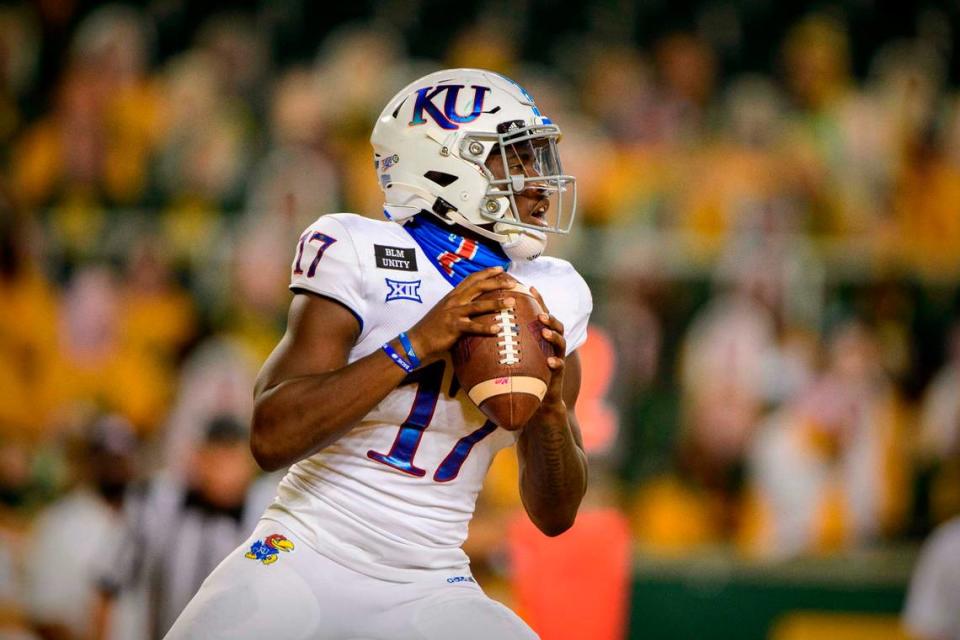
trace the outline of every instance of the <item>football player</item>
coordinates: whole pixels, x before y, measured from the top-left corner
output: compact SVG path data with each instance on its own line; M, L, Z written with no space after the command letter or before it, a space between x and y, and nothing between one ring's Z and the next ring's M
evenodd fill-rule
M549 233L568 233L576 211L575 179L562 173L557 147L561 132L520 85L503 76L484 70L454 69L427 75L401 90L386 106L373 129L374 164L385 196L385 222L345 213L323 215L300 236L292 262L292 300L286 333L263 367L256 384L251 446L258 463L268 471L292 465L251 538L218 566L180 617L167 638L535 638L535 634L511 611L486 597L472 576L462 545L485 473L498 450L516 444L520 465L520 494L529 517L546 535L557 536L572 525L586 486L586 461L574 411L581 374L576 349L584 342L592 301L587 285L567 261L541 256ZM498 330L477 317L514 305L514 298L478 300L482 293L511 286L517 281L532 288L545 310L543 337L555 346L556 356L547 359L553 375L540 408L522 429L508 432L489 422L459 387L447 352L464 333L495 335Z

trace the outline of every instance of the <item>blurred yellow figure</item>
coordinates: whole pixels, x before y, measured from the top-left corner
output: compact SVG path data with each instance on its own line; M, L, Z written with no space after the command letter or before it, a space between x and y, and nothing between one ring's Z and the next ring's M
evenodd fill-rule
M5 310L0 316L0 425L17 431L24 430L40 433L46 425L52 409L51 380L53 365L57 358L56 339L57 332L56 321L58 307L54 290L42 275L32 267L28 266L28 271L8 279L5 274L0 277L0 306Z
M46 428L54 406L51 381L57 356L57 318L59 310L56 291L37 263L32 248L36 243L38 229L19 209L11 194L0 183L0 309L4 309L0 316L0 437L14 433L21 437L26 433L37 436Z
M453 68L483 68L513 76L517 62L516 40L511 31L511 24L507 21L499 21L492 17L488 17L461 31L454 39L447 51L447 64Z
M121 300L118 295L116 278L104 268L88 267L78 272L72 280L63 301L58 343L60 355L52 385L56 391L58 408L65 412L72 412L80 406L90 404L115 411L125 416L143 432L151 430L163 416L172 390L170 374L148 351L141 349L135 339L122 333Z
M708 493L685 484L679 477L664 476L646 481L633 498L630 510L630 520L633 533L642 549L648 553L679 556L710 544L720 543L723 538L718 526L718 504Z
M842 97L849 88L849 42L843 27L834 20L824 15L812 15L794 26L790 31L783 46L784 65L788 83L793 94L803 107L815 111L828 107L834 101Z
M70 200L73 193L90 193L93 206L104 204L127 205L138 203L145 189L148 156L157 140L157 92L145 74L147 58L144 30L140 15L133 9L114 5L95 11L81 24L75 38L64 80L60 86L55 111L33 125L22 138L16 153L18 161L14 166L13 183L28 210Z
M173 360L180 349L193 338L197 324L193 298L178 284L173 270L172 257L167 250L162 237L147 234L139 237L131 242L122 275L119 311L121 318L121 331L124 338L133 347L155 355L159 358Z
M907 149L894 196L893 207L896 223L894 228L903 261L926 277L935 279L956 278L960 273L957 257L960 253L960 160L957 153L954 138L960 138L960 109L953 104L948 131L943 140L920 140Z

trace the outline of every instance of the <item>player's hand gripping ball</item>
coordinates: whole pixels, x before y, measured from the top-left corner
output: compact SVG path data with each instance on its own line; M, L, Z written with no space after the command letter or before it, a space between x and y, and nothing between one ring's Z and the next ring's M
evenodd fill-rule
M500 289L482 294L477 299L492 299L514 297L515 306L475 318L481 322L500 325L496 335L465 334L456 343L451 352L455 372L460 383L470 398L491 421L506 430L516 430L522 427L538 409L548 387L552 374L547 358L555 355L553 345L542 336L545 326L537 316L545 312L527 287L518 284L510 289Z

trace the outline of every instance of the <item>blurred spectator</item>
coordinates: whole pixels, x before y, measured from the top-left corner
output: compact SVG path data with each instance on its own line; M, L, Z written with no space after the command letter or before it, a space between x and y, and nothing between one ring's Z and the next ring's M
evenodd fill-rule
M384 25L347 25L339 28L327 36L316 58L315 66L330 114L330 120L338 123L336 130L330 132L337 138L344 136L362 138L364 143L369 136L370 124L381 110L383 101L404 84L404 42Z
M29 633L25 605L23 577L25 558L21 551L31 545L30 527L34 516L54 488L43 472L37 451L50 410L48 381L55 355L55 309L54 292L35 264L30 248L31 224L16 210L8 192L0 186L0 308L4 309L0 317L0 637L13 640L35 637Z
M783 99L776 87L764 79L756 77L742 77L731 83L727 89L724 104L724 125L713 144L705 144L692 151L688 159L690 172L678 178L676 203L678 223L682 229L690 232L690 240L705 249L715 251L731 240L736 231L757 222L750 219L786 194L784 168L780 152L783 124ZM778 229L794 229L799 225L792 219L797 217L789 206L779 206L776 215L787 219L776 221Z
M749 552L786 558L804 552L823 552L854 548L868 543L901 525L906 505L906 459L899 403L882 369L875 337L865 325L853 320L838 327L830 340L826 369L806 391L774 413L762 424L749 454L750 493L740 538Z
M696 467L690 470L709 486L726 485L724 475L739 463L761 411L769 399L771 381L767 375L778 360L777 327L773 310L778 292L768 269L740 268L730 289L715 296L692 322L684 346L681 375L689 460Z
M953 149L958 132L958 116L956 103L952 103L945 111L944 124L938 130L932 113L938 105L935 100L938 87L931 87L929 77L925 83L914 77L910 92L911 102L918 101L924 103L918 106L904 105L901 110L919 110L921 114L912 116L917 122L902 122L901 128L906 130L902 138L902 160L898 168L896 188L894 192L892 205L895 222L891 231L899 241L895 245L901 258L916 271L931 279L956 278L960 271L956 258L960 249L960 216L956 215L960 202L960 165ZM927 77L922 73L914 72L914 76ZM899 120L909 120L904 115Z
M14 640L24 637L29 627L29 621L26 614L24 580L25 559L20 551L31 546L30 526L31 521L42 499L47 497L38 481L33 447L28 445L21 434L20 438L0 432L0 637Z
M274 495L276 476L266 476L262 482L254 483L256 467L249 450L247 429L232 417L223 416L214 418L205 425L202 441L190 458L187 478L182 481L175 475L162 474L152 480L145 493L145 500L129 521L131 529L126 542L130 551L104 570L104 591L110 603L121 601L128 592L147 584L151 606L149 634L142 637L159 639L163 637L209 573L252 532L255 524Z
M955 324L950 331L947 347L948 360L933 379L925 392L920 411L917 448L922 469L933 472L933 480L929 496L931 516L934 523L944 522L948 517L960 514L960 324Z
M488 69L516 78L514 66L518 63L516 21L505 16L501 18L488 14L461 31L452 41L447 52L447 63L450 68L475 68Z
M78 271L71 280L64 296L59 339L60 360L53 386L58 392L58 406L62 412L71 413L78 405L93 404L121 413L143 432L151 431L162 416L171 391L162 366L147 349L142 349L123 333L120 293L116 277L107 267L87 266Z
M8 434L0 436L0 539L9 535L9 541L16 540L30 522L30 518L43 503L49 499L54 478L46 477L40 467L43 462L38 452L39 447L30 441L31 434Z
M116 561L124 536L124 510L131 506L127 489L134 477L137 460L138 444L131 425L118 415L99 416L78 439L71 453L77 484L73 489L38 516L27 550L25 601L29 614L41 636L47 639L83 639L95 636L120 640L143 637L145 618L143 593L131 590L117 605L116 613L104 635L98 608L98 576Z
M960 610L960 519L954 519L938 528L925 544L915 567L903 613L903 624L916 640L948 640L960 637L960 619L956 613Z
M587 114L597 119L611 137L622 145L637 142L657 142L663 137L660 120L655 112L656 100L652 74L648 61L633 47L598 42L593 48L585 50L586 58L581 64L580 91L582 106Z
M949 163L945 164L934 126L940 106L940 94L944 80L944 63L932 45L918 41L894 41L883 46L874 57L864 92L853 94L837 115L833 162L825 158L833 175L829 188L835 195L840 224L835 230L859 234L878 243L888 258L906 261L917 268L933 270L950 266L944 253L957 244L957 232L941 207L952 200L948 183Z
M0 636L6 640L34 640L38 637L30 631L29 624L23 612L22 593L22 582L19 577L17 567L14 561L14 553L18 547L10 544L4 539L0 537Z
M676 475L666 475L640 488L634 503L634 520L638 535L648 548L663 551L675 551L706 542L730 539L738 529L745 458L764 408L778 399L778 395L798 382L789 378L801 374L784 367L782 380L775 373L786 361L780 351L777 310L782 296L782 284L778 279L777 259L759 251L745 251L738 245L730 255L736 259L723 263L716 294L692 321L683 340L680 361L681 422L676 454Z
M651 64L637 49L616 43L584 43L572 68L579 69L577 90L579 105L586 118L573 121L574 128L591 133L588 146L578 145L575 137L571 154L564 153L564 162L571 165L592 184L585 184L585 206L579 215L586 224L607 225L656 225L662 222L672 167L681 160L670 145L670 125L660 107Z
M20 211L4 185L0 185L0 309L4 309L0 316L0 440L11 433L40 432L45 428L54 406L53 388L50 384L57 358L57 317L59 308L56 291L46 277L36 255L37 246L41 245L37 226Z
M172 388L176 372L175 368L180 352L195 337L197 321L193 299L177 282L171 263L171 258L164 250L161 238L153 235L143 234L133 239L129 246L119 305L121 333L128 348L144 354L155 362L159 368L164 370L165 388Z
M321 84L315 74L303 69L294 69L285 73L276 83L270 107L270 130L275 146L256 164L247 191L245 208L249 215L271 219L270 229L274 227L279 219L281 231L288 240L318 216L338 209L340 200L337 168L329 155L327 110L329 97L325 97Z
M0 6L0 148L8 149L13 138L25 122L24 101L26 94L33 89L40 48L38 29L34 15L24 7Z
M229 417L242 424L248 424L252 414L253 402L251 390L254 384L258 363L247 349L237 341L220 336L213 336L196 347L182 365L176 399L170 411L163 430L162 457L166 471L182 480L189 474L189 463L195 450L205 436L203 429L215 417Z
M253 16L240 13L220 13L213 16L202 26L197 37L197 48L209 54L216 68L216 74L222 84L226 99L242 101L257 114L262 114L266 95L262 90L264 79L269 67L269 57L263 29L259 28Z
M247 210L252 215L271 220L270 227L285 233L284 238L296 235L295 225L301 223L306 226L322 214L337 210L339 203L337 175L329 159L322 153L304 146L290 145L274 149L257 166L248 192Z
M607 286L616 291L617 295L607 295L602 291L593 291L597 304L593 313L610 333L617 354L610 395L619 412L621 427L619 441L615 449L616 463L622 475L632 483L652 474L665 471L672 461L674 425L661 411L673 396L668 390L672 372L664 356L666 332L664 319L669 312L664 301L665 283L663 276L650 262L650 257L636 251L630 260L612 268ZM669 441L663 442L664 433Z
M58 93L56 110L30 127L23 136L15 153L18 160L14 165L14 183L28 207L60 205L61 225L71 233L71 244L84 249L94 240L103 222L102 205L128 205L138 203L146 185L148 157L156 138L157 95L145 75L148 52L146 29L141 16L134 8L108 4L86 18L74 37L69 62Z
M202 51L189 51L168 62L163 75L163 137L158 149L153 168L158 200L165 204L164 221L175 256L187 256L195 245L207 246L213 242L220 211L236 212L242 203L243 184L252 163L253 135L251 114L248 106L237 97L228 95L224 77L220 77L216 59Z
M658 99L658 108L666 112L671 131L670 137L686 141L696 140L701 134L706 125L707 111L712 104L711 99L716 83L717 65L714 53L707 42L693 35L678 33L663 38L655 47L655 57L659 79L662 85L662 92Z
M36 637L28 631L31 627L27 608L28 594L25 582L25 576L30 554L23 551L32 548L36 540L31 531L37 512L51 497L58 488L50 462L55 462L49 451L42 451L36 440L36 433L0 430L0 639L19 640Z
M342 182L343 210L378 219L382 218L382 194L370 188L372 152L369 143L371 125L390 96L404 85L407 78L403 44L396 34L381 26L371 26L343 26L327 37L317 57L315 65L320 90L323 96L330 143L336 156Z
M783 47L783 62L788 87L800 107L814 113L830 107L836 101L843 98L850 87L850 68L848 36L843 25L831 17L816 14L807 17L792 27L786 37Z
M225 311L222 328L224 332L246 348L257 362L264 361L282 335L285 327L285 307L290 297L287 287L290 268L290 257L286 248L296 242L296 232L290 233L282 216L270 215L257 218L252 216L247 219L248 224L240 229L233 246L230 264L231 276L228 305Z
M832 233L870 232L862 210L847 207L843 190L848 184L839 179L847 169L850 153L849 125L857 123L857 118L845 118L845 110L849 108L855 94L850 75L849 44L845 27L838 21L825 15L811 15L790 29L783 47L783 63L787 86L799 111L794 114L786 138L786 152L790 154L789 170L796 188L807 199L810 208L811 226L819 232ZM873 127L865 127L869 133Z

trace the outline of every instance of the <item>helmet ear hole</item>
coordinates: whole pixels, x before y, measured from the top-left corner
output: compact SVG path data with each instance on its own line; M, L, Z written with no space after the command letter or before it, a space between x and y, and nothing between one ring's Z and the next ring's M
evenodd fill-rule
M458 180L458 176L443 172L435 171L430 170L425 173L424 177L441 186L444 187L448 186L457 180Z
M504 202L499 198L486 198L482 205L486 215L486 217L496 219L502 219L506 212L509 206L504 206Z

